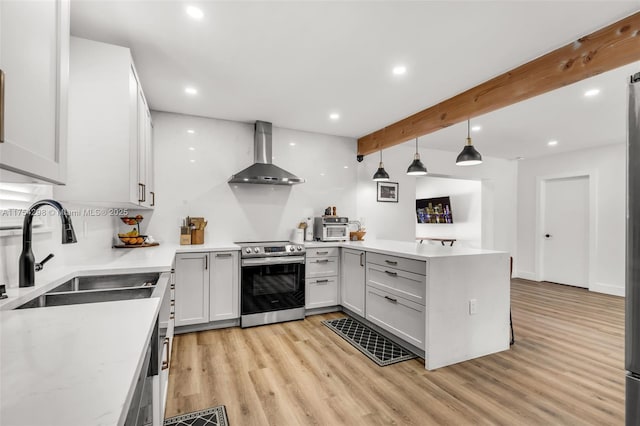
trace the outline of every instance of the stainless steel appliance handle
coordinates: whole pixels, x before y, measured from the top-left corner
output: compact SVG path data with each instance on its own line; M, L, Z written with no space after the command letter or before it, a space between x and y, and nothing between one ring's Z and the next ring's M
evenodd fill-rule
M0 143L4 143L5 125L5 109L4 105L5 93L5 73L0 69Z
M292 256L288 257L272 257L260 258L242 259L242 266L262 265L275 264L294 264L299 263L304 264L305 258L301 256Z

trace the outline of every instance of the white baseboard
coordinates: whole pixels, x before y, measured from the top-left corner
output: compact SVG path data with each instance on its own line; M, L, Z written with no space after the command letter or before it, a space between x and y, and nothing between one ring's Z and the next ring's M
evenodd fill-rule
M536 275L534 272L524 271L515 271L513 275L514 278L520 278L529 280L536 281Z
M590 291L607 294L611 295L625 297L625 288L623 287L602 283L594 283L589 289Z

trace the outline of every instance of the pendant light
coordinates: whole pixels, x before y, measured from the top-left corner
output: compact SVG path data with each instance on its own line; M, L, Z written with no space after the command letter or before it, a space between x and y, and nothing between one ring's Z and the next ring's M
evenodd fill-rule
M380 150L380 160L379 167L373 177L374 182L375 181L388 181L389 179L389 174L385 171L383 162L382 161L382 150Z
M461 152L458 156L456 161L456 165L461 166L466 166L477 165L482 163L482 157L480 153L476 150L472 143L470 135L470 120L468 120L468 133L467 140L466 144Z
M416 138L416 152L414 156L414 160L413 161L408 168L406 174L412 176L423 176L428 174L427 170L423 163L421 162L420 157L418 150L418 138Z

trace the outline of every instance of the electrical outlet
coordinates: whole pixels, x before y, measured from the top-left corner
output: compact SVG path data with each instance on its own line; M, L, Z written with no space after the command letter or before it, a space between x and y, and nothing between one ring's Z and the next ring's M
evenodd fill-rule
M477 299L473 299L469 300L469 314L472 315L477 314L478 312L478 306Z

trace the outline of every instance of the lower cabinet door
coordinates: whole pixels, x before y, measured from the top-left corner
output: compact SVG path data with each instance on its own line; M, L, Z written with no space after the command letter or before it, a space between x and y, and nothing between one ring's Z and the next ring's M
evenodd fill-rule
M425 347L425 308L424 306L370 286L366 286L366 319L413 345L423 350Z
M210 270L210 305L209 321L215 321L239 318L239 270L238 251L231 252L214 252L210 254L212 266Z
M189 253L176 255L176 261L175 276L176 280L175 289L175 325L179 327L186 325L201 324L209 322L209 291L210 287L209 268L209 253Z
M317 278L307 278L305 283L306 287L306 292L305 299L306 309L325 307L338 305L338 284L336 275L331 277Z

